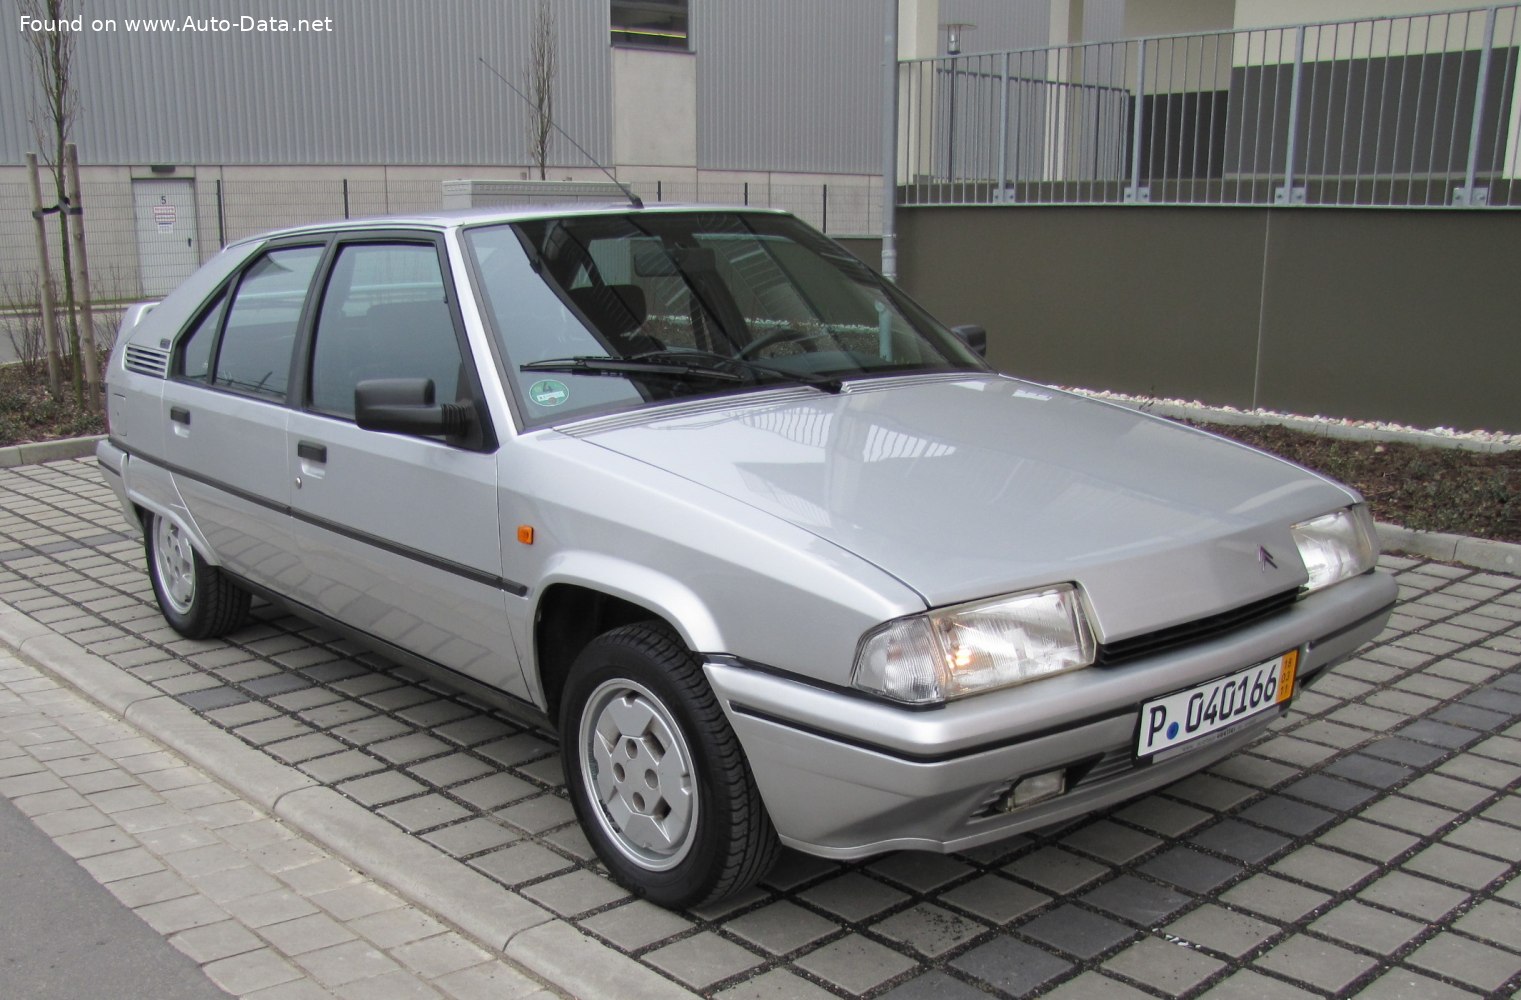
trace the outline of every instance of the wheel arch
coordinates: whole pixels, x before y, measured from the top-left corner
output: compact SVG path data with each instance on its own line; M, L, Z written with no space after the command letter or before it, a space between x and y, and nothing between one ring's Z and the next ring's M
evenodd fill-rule
M659 621L672 628L691 651L716 651L722 648L721 634L707 604L689 587L646 567L594 555L550 575L540 590L533 617L533 648L537 679L547 714L557 720L566 677L577 656L593 639L617 627L645 621Z

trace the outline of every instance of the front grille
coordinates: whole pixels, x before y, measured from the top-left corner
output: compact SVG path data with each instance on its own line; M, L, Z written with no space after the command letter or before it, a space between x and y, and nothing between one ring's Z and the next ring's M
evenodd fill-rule
M1180 646L1209 640L1273 616L1295 602L1299 591L1295 588L1208 617L1149 633L1099 645L1095 664L1102 666L1111 666Z

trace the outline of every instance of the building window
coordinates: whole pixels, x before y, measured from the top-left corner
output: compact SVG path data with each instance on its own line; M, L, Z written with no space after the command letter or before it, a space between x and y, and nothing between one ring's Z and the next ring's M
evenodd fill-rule
M689 0L610 0L611 41L614 45L640 47L671 48L686 51L689 47Z

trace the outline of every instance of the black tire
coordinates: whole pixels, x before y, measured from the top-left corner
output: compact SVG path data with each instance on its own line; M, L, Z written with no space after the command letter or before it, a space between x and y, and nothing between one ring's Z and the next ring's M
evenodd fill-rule
M220 637L238 629L246 620L252 596L228 579L217 567L207 564L190 544L183 531L172 521L149 513L144 516L144 542L148 571L157 602L165 619L183 637L197 639Z
M723 898L760 880L775 863L781 848L738 741L690 649L662 622L617 627L592 641L572 664L560 707L562 755L572 803L586 835L615 878L633 892L665 907L684 908Z

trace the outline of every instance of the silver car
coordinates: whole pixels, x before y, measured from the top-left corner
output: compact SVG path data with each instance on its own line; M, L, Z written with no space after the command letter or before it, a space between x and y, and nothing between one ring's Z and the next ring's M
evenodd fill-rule
M109 436L98 457L131 522L142 527L150 576L164 616L182 635L208 638L239 628L254 594L559 729L570 798L597 853L622 883L664 906L688 906L732 893L762 876L783 846L842 860L902 849L955 852L1117 803L1195 771L1250 741L1308 684L1380 631L1394 601L1367 509L1356 492L1290 464L1183 426L993 372L981 358L975 329L948 330L844 250L788 215L771 211L618 207L388 218L287 230L231 245L159 304L131 309L109 365Z

